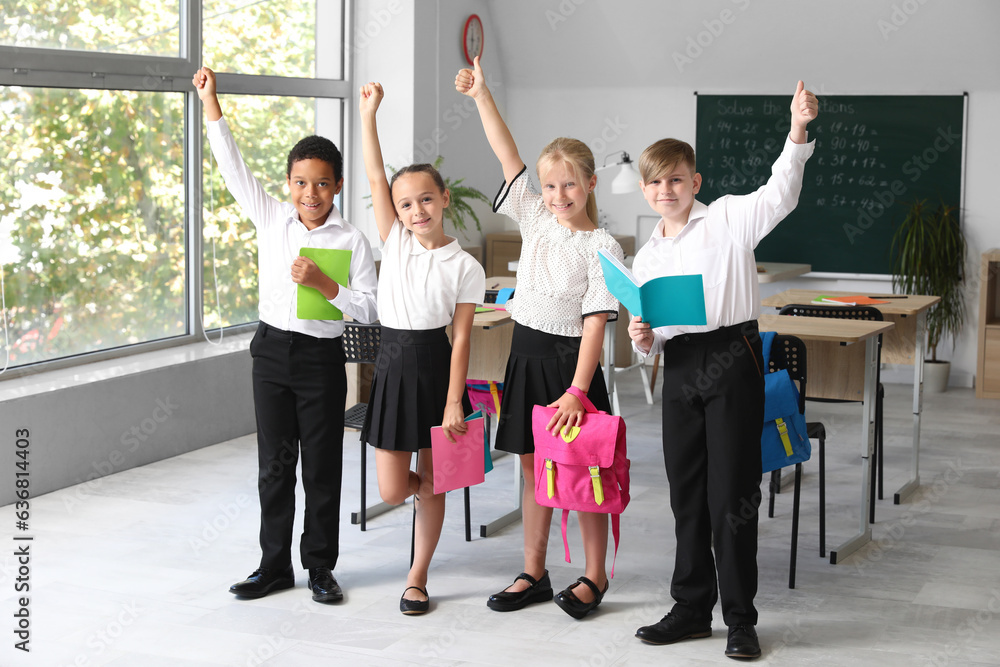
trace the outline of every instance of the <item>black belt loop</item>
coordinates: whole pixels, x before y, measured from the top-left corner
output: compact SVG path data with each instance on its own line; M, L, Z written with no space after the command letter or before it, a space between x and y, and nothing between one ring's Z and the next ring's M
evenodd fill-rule
M262 339L267 337L268 329L269 329L268 325L264 322L260 320L259 327L260 335Z

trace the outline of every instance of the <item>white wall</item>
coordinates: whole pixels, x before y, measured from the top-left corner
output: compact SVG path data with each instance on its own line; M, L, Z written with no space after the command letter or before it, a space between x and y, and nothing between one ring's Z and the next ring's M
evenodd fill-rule
M473 103L454 90L454 79L459 69L466 66L461 46L462 31L467 17L474 12L482 18L485 28L483 61L501 63L498 38L492 27L489 4L484 0L457 1L453 0L359 0L356 4L355 79L358 87L369 80L382 82L386 95L379 109L379 132L385 161L397 168L416 162L432 162L439 154L445 157L441 172L447 177L464 178L465 184L475 187L491 198L502 182L502 173L489 148ZM370 239L377 239L373 219L361 199L368 191L360 149L360 128L355 121L352 135L354 140L351 161L354 178L352 220L366 231ZM485 232L503 229L505 217L494 215L486 204L474 204ZM502 67L495 67L489 74L489 81L499 105L504 106L506 94ZM481 238L475 231L473 221L468 221L472 230L468 239L458 236L463 245L481 244ZM356 106L349 111L357 119Z
M969 243L968 319L953 353L949 340L941 344L938 357L953 360L952 384L971 386L976 364L979 254L1000 244L1000 231L992 201L1000 143L1000 42L993 33L1000 24L1000 3L972 0L945 3L915 0L853 0L835 3L761 2L754 0L714 0L697 3L656 0L533 2L523 0L491 2L507 60L509 123L527 162L555 135L574 136L590 143L599 164L607 154L625 149L636 159L647 145L667 135L695 143L695 93L792 93L799 77L818 94L921 94L970 92L964 223ZM598 204L611 217L614 232L634 233L637 215L651 213L639 194L612 195L598 187ZM814 289L885 290L887 283L836 282L804 279L780 284L778 288L803 287ZM699 40L708 46L690 47ZM904 370L898 380L910 379Z

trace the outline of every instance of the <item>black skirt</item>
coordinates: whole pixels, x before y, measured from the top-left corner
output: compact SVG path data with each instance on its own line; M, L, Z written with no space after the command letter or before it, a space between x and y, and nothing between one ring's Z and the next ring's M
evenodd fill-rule
M382 326L380 346L361 438L365 442L382 449L414 452L431 446L430 428L441 424L449 387L450 376L451 346L444 327L430 330L399 330ZM465 414L472 413L467 398L463 392L463 403Z
M573 382L582 338L561 336L546 333L515 323L510 354L506 368L496 444L497 449L518 454L534 454L531 416L534 405L547 405L558 399ZM587 396L598 410L612 411L601 366L597 365Z

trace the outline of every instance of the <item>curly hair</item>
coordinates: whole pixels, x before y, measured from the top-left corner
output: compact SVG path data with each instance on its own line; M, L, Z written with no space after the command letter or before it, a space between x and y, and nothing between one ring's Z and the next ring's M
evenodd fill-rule
M286 176L290 178L292 166L295 162L310 159L318 159L329 163L333 169L335 179L339 181L343 175L343 158L341 153L334 143L327 138L315 135L311 135L300 140L290 151L287 159Z

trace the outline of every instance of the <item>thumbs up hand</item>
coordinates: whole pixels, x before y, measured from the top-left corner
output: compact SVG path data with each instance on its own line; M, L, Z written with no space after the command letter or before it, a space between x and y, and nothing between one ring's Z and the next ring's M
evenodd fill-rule
M793 128L797 128L804 129L806 125L817 117L818 113L818 101L816 97L812 92L805 90L803 81L799 80L790 106L791 112L791 121Z

